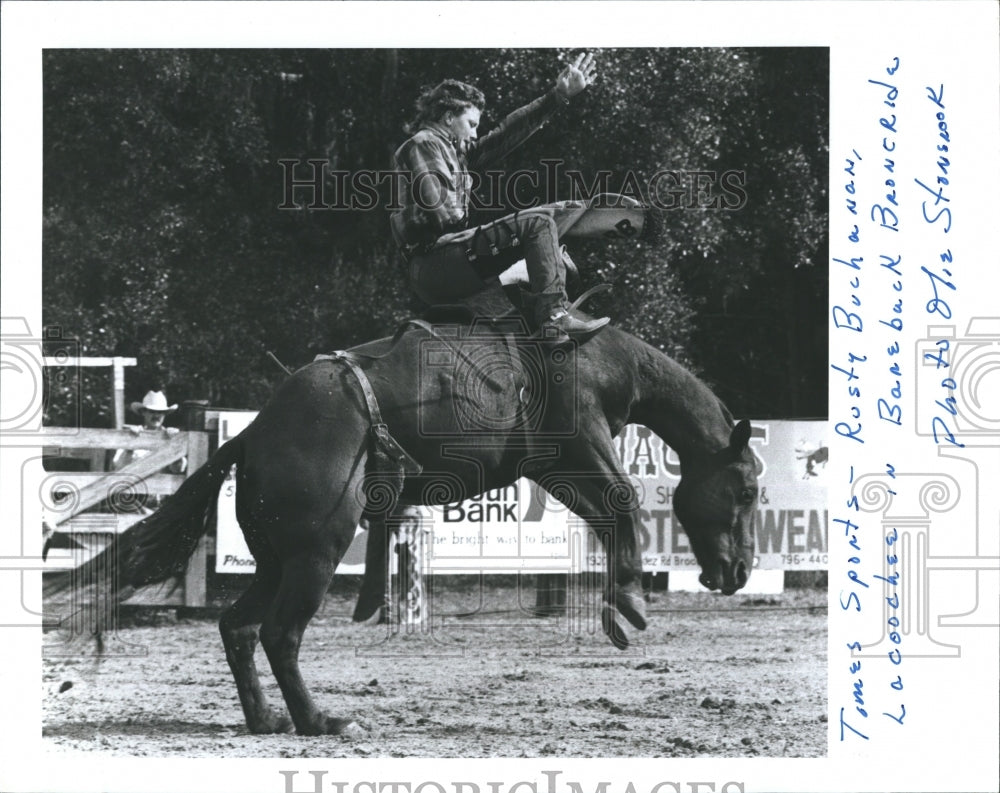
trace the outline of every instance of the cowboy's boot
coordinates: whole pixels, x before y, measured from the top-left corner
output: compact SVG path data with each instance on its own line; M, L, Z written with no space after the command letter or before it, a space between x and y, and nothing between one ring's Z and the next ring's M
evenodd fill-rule
M607 317L586 320L575 317L568 311L568 306L565 296L561 293L535 295L535 317L539 335L544 341L557 345L562 345L572 340L579 344L583 344L607 325L611 319Z

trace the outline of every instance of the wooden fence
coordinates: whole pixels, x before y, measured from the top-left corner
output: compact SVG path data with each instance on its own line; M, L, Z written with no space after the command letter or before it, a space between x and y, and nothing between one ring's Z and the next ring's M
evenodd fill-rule
M67 535L78 552L71 558L54 558L45 564L53 569L64 569L81 563L107 545L113 537L144 517L142 502L160 498L175 492L186 476L163 472L173 464L186 458L186 473L194 473L208 458L210 433L199 431L139 430L85 428L73 431L62 428L45 428L40 439L49 466L41 490L44 532ZM150 588L150 592L139 592L129 601L153 605L204 606L206 601L207 545L203 537L190 561L182 585L169 595L154 594L162 588ZM141 450L147 453L115 471L104 471L110 450ZM82 458L88 461L89 472L50 470L59 467L59 458Z

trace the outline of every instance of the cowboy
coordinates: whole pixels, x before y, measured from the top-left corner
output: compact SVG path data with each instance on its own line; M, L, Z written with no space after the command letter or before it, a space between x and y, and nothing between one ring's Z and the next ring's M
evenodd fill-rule
M126 425L125 428L137 436L147 432L161 432L168 438L180 432L177 428L163 426L166 417L178 409L178 404L169 405L166 397L163 391L151 391L146 394L141 402L132 402L129 407L132 412L140 416L142 420L142 425ZM132 450L118 449L112 459L111 469L116 471L148 455L151 451L144 449L136 449ZM187 457L176 460L164 469L167 473L183 474L187 467Z
M585 201L564 201L530 208L478 227L469 226L469 206L472 181L468 168L480 168L500 159L531 136L559 109L596 79L592 54L581 54L560 72L549 92L507 116L497 128L479 140L477 130L486 98L476 87L454 80L446 80L419 98L417 119L407 129L414 133L395 153L396 169L407 178L400 196L403 206L390 218L393 236L409 266L410 283L419 297L430 304L458 301L484 289L523 257L529 288L528 302L541 335L562 344L571 338L582 344L608 323L608 317L586 320L570 315L565 285L568 258L560 246L561 237L634 237L649 229L645 212L639 201L622 196L601 196Z
M168 405L166 395L161 391L148 391L142 402L132 402L129 406L130 410L142 418L142 425L125 425L125 429L138 436L146 432L162 433L166 437L172 437L180 431L173 427L162 427L166 416L178 409L178 404ZM56 532L55 526L43 519L43 545L42 556L44 561L50 548L77 548L81 547L78 543ZM112 471L120 471L134 462L147 456L152 452L148 449L117 449L112 457L108 467ZM141 515L150 515L162 503L162 496L154 494L150 495L137 494L134 503L136 511ZM164 468L161 472L175 474L184 474L187 469L187 457L182 457Z

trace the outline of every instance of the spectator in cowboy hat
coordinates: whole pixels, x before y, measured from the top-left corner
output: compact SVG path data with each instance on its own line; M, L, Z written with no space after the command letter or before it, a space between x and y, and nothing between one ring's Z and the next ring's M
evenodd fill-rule
M142 429L151 430L160 429L167 415L179 409L177 404L168 405L166 395L161 391L151 391L147 392L141 402L132 402L129 407L135 413L143 418Z
M149 390L141 402L132 402L129 406L130 410L142 418L142 425L125 425L126 429L137 435L147 432L163 432L167 438L179 432L178 428L162 426L166 417L178 409L178 404L169 405L163 390ZM120 449L115 453L111 466L112 470L120 470L131 463L148 455L151 451L144 449L136 449L130 450ZM164 469L167 473L181 474L185 472L187 467L187 458L181 458Z
M169 405L166 397L162 390L146 392L142 402L131 402L129 409L142 418L142 425L125 425L125 429L138 436L146 432L151 432L168 438L180 432L177 428L162 426L166 416L178 409L178 404ZM50 548L80 548L79 544L69 536L58 533L53 527L43 521L43 536L44 542L42 556L44 561ZM108 467L112 471L119 471L150 454L151 449L116 449ZM149 515L161 504L162 496L154 494L148 495L144 494L136 497L134 504L135 511L142 515ZM187 469L187 457L182 457L162 469L161 473L184 474ZM92 511L103 511L96 507Z

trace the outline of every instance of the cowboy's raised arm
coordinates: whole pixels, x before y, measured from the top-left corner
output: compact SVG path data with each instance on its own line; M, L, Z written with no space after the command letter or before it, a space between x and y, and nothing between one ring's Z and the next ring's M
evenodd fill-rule
M558 74L552 89L541 97L511 113L491 132L472 144L467 152L468 164L473 168L482 168L501 160L538 130L558 108L595 81L596 71L593 55L581 53Z
M593 83L596 77L596 69L593 54L588 53L578 55L574 62L563 69L556 80L554 91L566 101L582 91L589 85Z

